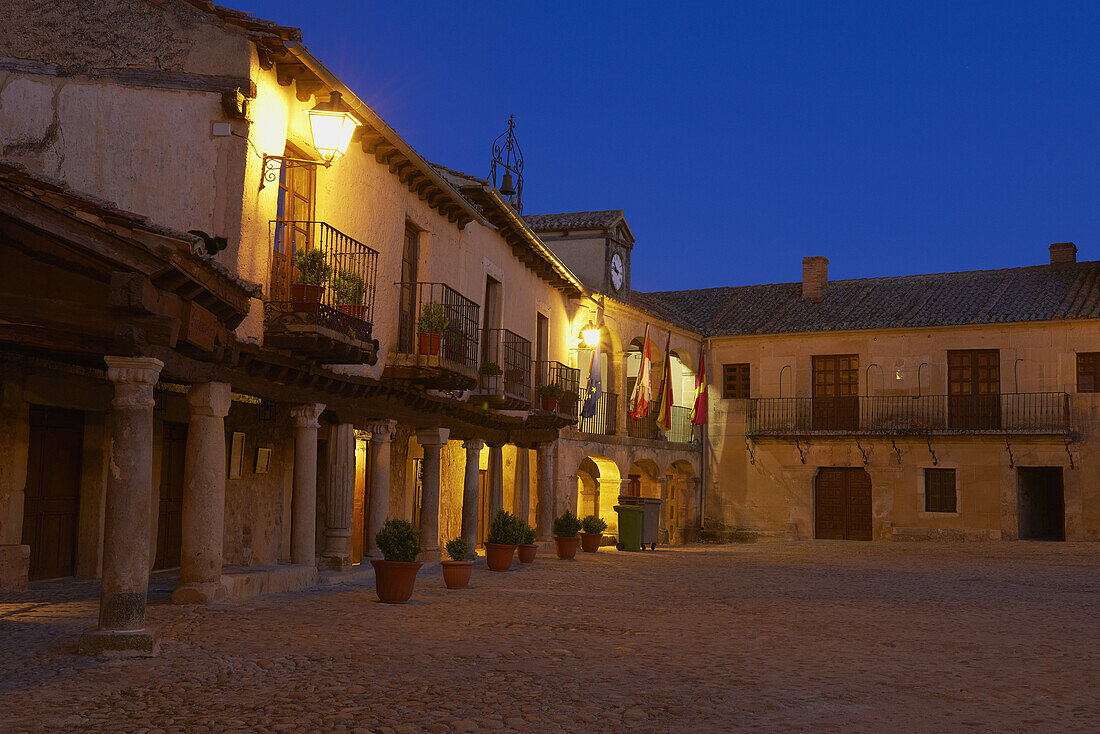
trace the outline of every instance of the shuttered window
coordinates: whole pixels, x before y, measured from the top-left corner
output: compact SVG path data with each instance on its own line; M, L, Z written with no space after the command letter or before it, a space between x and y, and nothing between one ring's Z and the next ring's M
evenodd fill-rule
M1077 353L1077 391L1083 393L1100 392L1100 351L1090 353Z
M925 469L925 512L953 513L957 511L956 478L955 469L930 469Z
M723 399L736 399L749 398L750 380L750 374L749 363L723 365Z

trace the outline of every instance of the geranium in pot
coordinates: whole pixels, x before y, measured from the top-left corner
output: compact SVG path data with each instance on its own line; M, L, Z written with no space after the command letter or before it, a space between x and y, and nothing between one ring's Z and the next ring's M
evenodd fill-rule
M323 249L319 247L308 249L298 249L295 255L295 279L291 284L291 300L294 311L315 313L321 301L324 285L332 273L332 268L328 263Z
M581 528L581 522L574 513L567 511L553 520L553 534L558 559L575 559L579 540L577 535Z
M442 305L432 300L422 306L418 322L419 342L419 350L420 354L438 357L442 335L447 328L448 321L444 314Z
M502 391L501 384L502 369L497 363L489 361L482 364L479 368L480 389L489 392L498 393Z
M366 321L366 307L362 302L365 289L365 285L362 277L355 271L340 269L332 280L331 284L338 310L361 321Z
M518 547L518 558L521 563L531 563L535 560L538 548L536 543L537 537L537 530L526 523L523 523L523 536L521 544Z
M588 515L581 522L582 529L581 542L583 551L591 553L597 552L600 546L603 531L607 529L607 522L595 515Z
M562 387L555 383L545 385L541 385L536 389L540 398L541 409L550 412L557 412L559 401L564 396L564 391Z
M441 561L443 576L448 589L461 589L466 587L470 580L474 561L466 559L468 548L468 541L461 536L446 542L445 549L450 560Z
M485 544L487 565L491 571L506 571L510 568L517 547L523 539L521 523L513 514L504 510L500 510L491 522Z
M381 602L388 603L404 603L411 597L414 587L416 575L424 563L415 561L420 552L418 531L408 521L390 518L376 535L376 543L383 556L383 560L371 559L376 575L376 592Z

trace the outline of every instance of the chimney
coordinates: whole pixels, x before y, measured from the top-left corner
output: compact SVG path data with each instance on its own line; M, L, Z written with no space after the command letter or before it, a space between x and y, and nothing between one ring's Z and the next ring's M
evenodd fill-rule
M1050 260L1051 265L1076 263L1077 248L1074 242L1065 242L1063 243L1054 243L1049 246Z
M803 267L802 298L817 301L821 300L828 278L828 259L823 256L804 257L802 261Z

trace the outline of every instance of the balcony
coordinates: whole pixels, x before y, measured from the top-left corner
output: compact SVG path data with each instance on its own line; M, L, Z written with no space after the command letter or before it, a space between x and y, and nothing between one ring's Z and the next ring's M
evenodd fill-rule
M270 228L271 252L271 276L267 302L265 303L264 342L266 346L291 352L297 357L331 363L376 363L378 344L373 338L373 313L378 252L322 222L308 221L272 221ZM312 261L316 285L301 284L302 274L295 260L296 252L320 252Z
M580 411L584 403L578 399L577 406L578 424L577 428L580 432L592 435L614 435L616 431L619 398L616 393L605 392L600 395L598 400L595 413L590 417L580 417Z
M576 420L580 370L569 367L557 361L541 361L536 366L536 393L532 405L537 409L567 417ZM546 390L550 386L554 386L558 390Z
M837 398L760 398L747 401L746 434L750 436L866 435L898 436L903 435L978 435L982 434L1063 435L1069 432L1069 396L1065 393L1013 393L996 395L958 396L933 395L919 396L880 396Z
M627 422L627 434L634 438L653 440L662 440L670 443L693 444L699 442L693 435L690 419L691 408L682 406L670 406L670 429L666 431L659 428L657 422L657 404L651 404L649 414L645 417L636 421L628 417Z
M531 380L532 375L531 342L506 329L491 328L483 330L482 355L477 388L472 392L490 407L500 409L523 410L529 409L532 397Z
M478 380L477 363L480 307L445 284L436 282L401 282L400 287L397 343L391 352L384 373L385 378L410 381L430 388L463 390L475 388Z
M682 406L671 406L671 429L664 432L665 440L671 443L688 444L699 444L699 437L694 431L690 419L691 408Z

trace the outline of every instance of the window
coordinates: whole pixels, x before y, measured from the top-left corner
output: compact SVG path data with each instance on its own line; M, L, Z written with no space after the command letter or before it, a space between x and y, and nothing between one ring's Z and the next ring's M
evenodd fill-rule
M950 513L957 513L956 488L956 474L954 469L925 469L925 512Z
M1077 353L1077 391L1083 393L1100 392L1100 351L1090 353Z
M749 398L750 380L750 366L746 363L723 365L723 399L734 399Z

